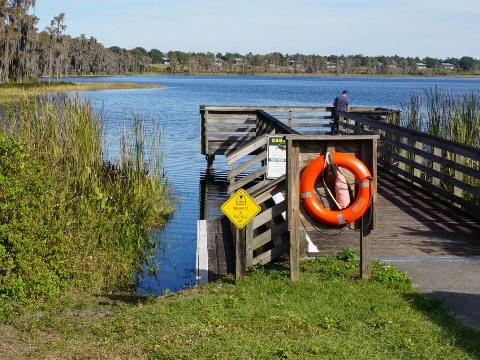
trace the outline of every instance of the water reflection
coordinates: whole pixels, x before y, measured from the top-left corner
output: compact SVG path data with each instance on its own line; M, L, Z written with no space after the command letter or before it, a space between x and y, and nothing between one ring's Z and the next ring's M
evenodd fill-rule
M152 237L156 238L157 249L140 268L136 275L136 294L145 294L160 295L170 292L175 292L196 284L196 225L191 223L197 219L208 220L216 218L222 215L220 208L227 198L226 191L228 184L226 171L215 171L209 172L203 171L200 175L198 192L192 191L195 189L190 189L190 196L182 196L176 210L171 219L163 229L152 232Z

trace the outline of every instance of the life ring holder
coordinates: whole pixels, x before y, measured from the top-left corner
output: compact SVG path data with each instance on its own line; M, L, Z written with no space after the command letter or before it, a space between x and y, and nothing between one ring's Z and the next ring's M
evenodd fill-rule
M301 175L300 182L300 194L303 207L312 218L327 225L338 226L346 225L360 218L366 211L370 205L373 192L373 179L367 167L358 159L354 156L346 153L336 152L331 153L322 154L308 164ZM358 193L354 202L347 207L337 211L327 209L319 203L314 194L314 188L318 177L324 170L330 161L337 166L344 168L353 173L358 184Z

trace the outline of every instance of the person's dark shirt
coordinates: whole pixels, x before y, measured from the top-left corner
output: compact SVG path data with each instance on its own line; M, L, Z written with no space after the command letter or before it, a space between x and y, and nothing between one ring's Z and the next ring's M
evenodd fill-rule
M340 95L335 98L333 105L335 107L335 111L345 111L349 105L348 99L346 96Z

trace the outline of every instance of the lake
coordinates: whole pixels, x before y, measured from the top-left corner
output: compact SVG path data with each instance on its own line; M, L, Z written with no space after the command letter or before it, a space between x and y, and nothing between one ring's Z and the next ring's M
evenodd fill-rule
M159 237L159 247L155 255L136 276L136 293L157 295L170 291L174 292L195 284L196 224L200 214L199 195L206 181L210 183L210 195L226 199L222 184L226 175L225 160L218 156L214 163L215 170L213 183L205 177L206 161L200 153L200 122L199 105L294 105L331 106L334 98L344 89L349 89L351 106L384 107L399 109L408 102L412 93L420 94L436 86L443 91L449 91L459 95L467 91L480 92L480 78L432 78L336 77L216 76L118 76L101 78L64 78L63 81L90 82L129 82L162 84L164 88L126 90L107 90L81 93L91 100L93 107L104 113L106 146L109 158L115 158L119 134L127 119L137 116L145 117L161 124L165 130L163 143L164 165L167 178L178 201L174 215L163 229L151 234ZM221 214L219 210L205 215L210 218ZM151 275L148 266L156 267L156 275Z

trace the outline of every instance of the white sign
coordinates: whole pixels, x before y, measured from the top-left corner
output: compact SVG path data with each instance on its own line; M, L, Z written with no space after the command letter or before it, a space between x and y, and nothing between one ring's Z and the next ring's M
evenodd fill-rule
M267 166L266 179L275 179L282 176L286 173L286 140L282 137L278 137L272 136L268 137L267 156Z

